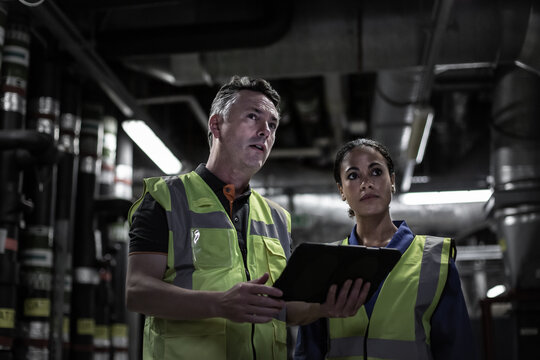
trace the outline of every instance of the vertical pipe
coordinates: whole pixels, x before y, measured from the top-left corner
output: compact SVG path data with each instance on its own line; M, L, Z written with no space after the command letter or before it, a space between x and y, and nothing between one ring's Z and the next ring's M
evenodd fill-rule
M25 129L26 103L26 87L28 75L30 34L25 22L10 13L2 55L1 83L2 101L0 128L4 130ZM16 150L0 152L0 178L2 202L0 204L0 224L4 245L4 260L11 263L11 275L19 276L20 263L17 258L20 241L20 231L19 226L22 221L23 204L22 183L22 172L17 162ZM8 320L11 310L16 315L14 328L10 329L11 320L8 324L6 338L2 345L2 350L11 353L16 347L14 340L16 336L14 331L20 327L21 308L16 307L12 308L7 304L4 312L8 312ZM7 296L11 301L15 297L17 306L20 302L20 296L8 290ZM13 278L11 282L14 290L19 278Z
M56 75L57 71L56 65L48 59L36 48L32 50L34 61L31 68L33 76L28 112L28 129L47 135L50 139L51 146L36 154L25 168L23 185L24 193L33 201L33 210L26 215L26 227L22 233L20 258L21 262L21 300L24 304L21 325L21 333L22 345L17 351L25 354L24 358L31 359L39 358L48 359L51 348L51 325L55 320L52 316L52 284L54 257L53 253L55 200L56 196L56 163L55 143L57 139L59 110Z
M133 196L132 191L133 169L133 143L120 126L118 133L118 144L117 159L115 173L115 189L114 191L115 197L132 201Z
M127 266L128 246L128 228L125 216L118 216L116 221L110 222L108 230L111 247L112 264L115 264L112 268L112 286L114 295L111 314L111 324L113 360L127 360L129 357L129 345L127 311L125 305L125 282Z
M93 358L95 326L95 301L96 287L99 282L99 276L97 270L96 253L94 207L97 185L97 178L99 173L103 136L103 125L99 119L101 119L101 111L99 107L85 105L82 110L82 121L80 137L80 156L77 189L73 257L74 277L72 299L72 313L70 329L71 341L71 357L75 359L88 360Z
M18 220L20 213L17 209L17 198L18 192L9 195L7 190L9 186L17 188L19 175L17 169L11 167L13 152L9 151L0 151L0 198L4 199L0 203L0 359L11 359L13 343L15 337L16 325L17 283L19 276L19 264L17 260L18 248ZM0 4L0 48L3 55L7 15L7 9L4 4ZM0 131L9 128L4 120L8 111L12 107L7 98L1 102L0 117ZM2 98L5 99L5 92L2 85ZM7 174L16 174L15 179ZM0 61L0 67L4 62Z
M69 333L70 324L72 283L72 258L74 222L79 146L79 136L81 124L80 111L80 90L74 80L66 76L63 82L61 101L61 109L58 148L58 165L54 251L55 263L54 272L53 319L63 319L54 323L52 332L56 335L52 340L55 344L55 350L51 357L55 359L68 359L70 342Z
M104 128L103 147L102 161L101 170L99 178L99 193L103 196L112 196L114 192L115 169L117 145L117 136L118 124L116 119L111 116L104 116L103 119Z
M99 278L99 283L96 289L96 297L93 299L96 304L96 313L95 318L96 322L94 338L94 353L93 360L109 360L111 353L111 332L110 319L111 303L114 296L111 289L111 280L112 276L109 261L104 260L100 261Z
M129 315L125 306L125 281L127 268L128 246L128 240L127 211L123 214L120 214L115 221L110 224L109 231L109 238L111 246L114 250L112 252L115 266L113 270L112 283L115 295L111 319L112 321L112 334L113 360L126 360L130 358L131 344L138 349L137 340L131 340L129 334L132 329L135 334L139 332L138 326L129 323ZM133 143L120 126L118 133L118 146L116 166L115 187L115 197L132 202L133 152Z

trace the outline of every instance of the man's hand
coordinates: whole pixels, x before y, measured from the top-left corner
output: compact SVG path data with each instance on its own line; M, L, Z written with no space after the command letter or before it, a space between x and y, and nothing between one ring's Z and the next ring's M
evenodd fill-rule
M368 292L370 287L370 283L364 284L362 279L356 279L353 286L353 280L346 280L336 297L337 285L332 285L329 289L325 303L320 305L320 317L336 318L337 317L347 317L355 315L359 308L363 305L366 300Z
M282 291L276 288L264 285L270 276L266 273L258 279L236 284L232 288L225 292L219 301L220 307L220 316L236 322L265 323L269 321L280 312L285 305L285 301L278 299L283 295Z

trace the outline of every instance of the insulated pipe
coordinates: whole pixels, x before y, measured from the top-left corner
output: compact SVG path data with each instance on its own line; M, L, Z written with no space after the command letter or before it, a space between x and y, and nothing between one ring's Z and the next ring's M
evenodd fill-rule
M61 114L59 120L58 161L55 226L54 254L55 262L54 272L53 319L62 319L62 321L56 321L51 332L51 341L54 346L52 357L56 359L69 358L69 320L71 312L72 272L72 257L74 222L79 146L79 136L81 127L79 89L71 78L64 81L61 98Z
M540 76L528 71L514 68L504 73L500 78L495 91L493 110L491 163L491 171L494 181L494 215L509 277L510 287L518 289L540 289L540 283L540 244L535 238L540 229L540 107L538 100L540 93Z
M21 309L17 288L19 281L19 269L20 265L18 261L19 239L19 226L22 220L22 214L25 209L22 192L22 172L17 162L16 151L12 148L0 150L0 206L0 266L2 270L2 275L0 279L0 287L2 287L1 310L2 319L0 329L0 356L10 359L20 323ZM29 33L27 27L13 18L5 34L5 42L2 53L0 119L0 131L4 132L23 129L25 124L27 70L29 55ZM0 5L0 19L5 20L6 11L4 5ZM2 22L2 34L4 29Z
M102 121L104 125L103 148L103 153L101 165L101 170L98 178L99 188L99 194L102 196L113 196L114 192L115 169L116 161L117 142L118 122L113 116L104 116Z
M94 202L97 191L97 178L100 167L100 161L102 150L103 126L100 120L101 112L99 106L85 106L83 110L80 138L80 157L77 188L75 224L73 255L73 267L74 275L71 307L72 311L70 330L71 346L70 357L78 359L89 360L93 359L96 305L94 300L99 279L97 268L94 215Z
M540 290L540 244L537 239L540 228L540 107L538 100L540 93L540 74L520 69L512 68L502 74L497 84L494 94L491 161L491 171L494 181L493 207L491 212L497 231L497 235L502 251L508 282L511 288L512 316L516 341L514 352L515 358L526 358L538 349L537 335L539 330L538 321L538 301L534 301L534 294Z
M54 152L48 152L52 159L45 159L43 155L24 169L23 193L30 198L34 205L33 210L26 215L26 226L22 233L22 241L20 254L21 266L21 299L24 303L24 309L21 318L22 338L25 345L16 350L20 352L25 351L25 358L33 359L37 356L49 356L51 349L51 326L62 319L52 317L52 301L54 256L53 252L54 236L54 220L56 189L56 157ZM34 83L28 114L28 128L47 135L55 142L59 110L58 95L54 89L56 82L47 75L56 73L54 63L36 57L32 69L35 73L33 77Z
M111 343L111 304L114 298L114 295L111 286L111 280L112 276L109 261L100 261L101 265L99 269L99 283L96 289L96 295L94 301L96 303L95 326L93 343L94 347L94 360L108 360L112 352Z

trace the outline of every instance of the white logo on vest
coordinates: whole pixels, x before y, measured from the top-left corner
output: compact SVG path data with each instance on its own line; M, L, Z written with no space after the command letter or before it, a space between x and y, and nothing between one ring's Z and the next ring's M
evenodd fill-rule
M198 241L200 237L200 233L198 229L194 229L196 230L193 230L193 235L192 235L194 243L198 243L196 242Z

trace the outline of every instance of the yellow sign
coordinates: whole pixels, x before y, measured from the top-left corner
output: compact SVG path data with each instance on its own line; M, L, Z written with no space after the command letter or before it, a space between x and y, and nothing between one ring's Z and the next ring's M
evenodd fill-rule
M0 308L0 328L6 328L11 329L15 327L15 311L14 309L6 308Z
M93 336L95 332L95 320L91 318L79 318L81 319L77 319L77 334L82 335L91 335Z
M24 308L23 313L25 316L36 317L50 317L50 299L46 298L29 298L24 300Z

